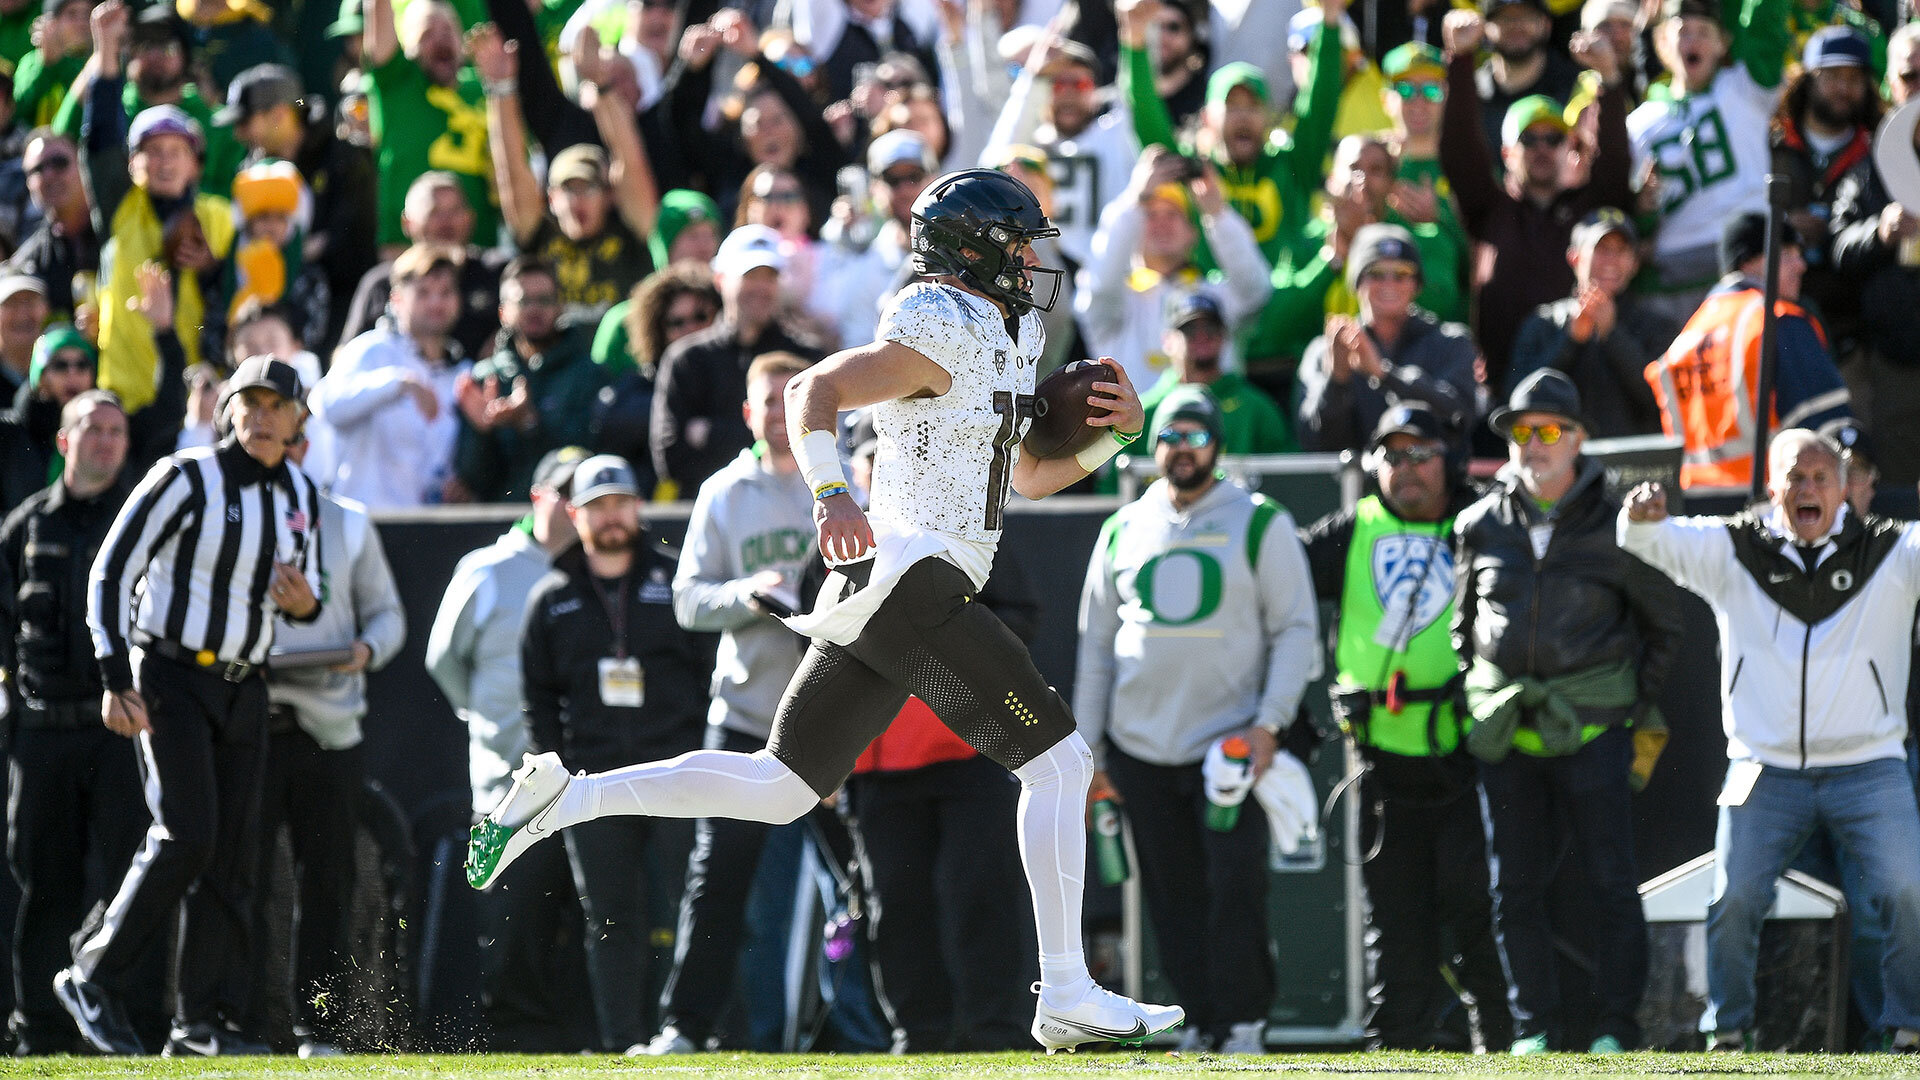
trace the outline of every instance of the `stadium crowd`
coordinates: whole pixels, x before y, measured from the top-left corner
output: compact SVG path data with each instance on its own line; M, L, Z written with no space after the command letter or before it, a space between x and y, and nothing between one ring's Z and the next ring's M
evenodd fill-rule
M1684 443L1683 487L1744 490L1753 476L1769 174L1787 177L1773 427L1823 432L1777 448L1774 475L1849 484L1850 505L1788 545L1796 573L1851 545L1867 511L1920 516L1920 216L1875 162L1874 131L1920 87L1920 24L1888 0L1252 0L182 0L0 0L0 731L8 748L12 1051L330 1052L359 1044L323 1001L351 966L356 812L367 676L425 633L429 674L469 729L474 815L492 809L530 748L589 770L706 747L758 749L801 651L771 616L805 608L820 578L810 498L787 443L785 381L835 350L871 342L887 300L913 279L913 204L940 173L981 165L1027 183L1061 231L1035 253L1065 273L1040 374L1080 357L1113 357L1140 389L1160 481L1108 522L1086 572L1074 707L1098 763L1094 794L1128 816L1150 919L1194 1049L1260 1053L1271 1003L1266 851L1309 843L1318 823L1302 705L1330 643L1335 712L1367 770L1373 1045L1507 1051L1634 1049L1649 958L1628 820L1667 734L1655 702L1679 657L1678 589L1760 620L1723 582L1734 557L1682 540L1648 496L1620 521L1584 439L1665 434ZM842 800L791 825L608 819L537 849L480 901L486 1039L495 1049L664 1052L780 1044L778 964L735 958L782 954L802 865L859 866L830 956L835 1046L898 1051L1027 1048L1035 954L1010 824L1019 790L916 700L864 757ZM1753 1047L1753 943L1775 879L1810 836L1830 840L1829 874L1856 893L1856 1002L1874 1045L1920 1052L1920 836L1905 699L1912 598L1873 653L1879 727L1807 732L1804 679L1798 758L1734 719L1757 701L1735 657L1723 682L1735 761L1718 854L1742 868L1709 922L1711 1046ZM212 808L164 803L145 709L125 708L128 639L220 686L266 676L258 733L207 705L211 736L185 751ZM437 612L405 615L370 513L465 503L524 504L526 518L456 568ZM1315 524L1216 477L1221 456L1303 451L1364 454L1368 498ZM1577 1018L1561 999L1549 883L1569 856L1594 892L1595 1006ZM293 1002L286 1030L267 1030L264 890L281 828L290 830L301 922L275 971ZM1032 592L1005 551L983 601L1023 637L1034 632ZM647 540L647 503L693 504L678 555ZM856 414L841 438L860 491L880 443ZM252 603L190 600L254 562ZM1908 556L1873 548L1857 566L1905 576ZM1213 814L1236 782L1266 813ZM1780 607L1813 625L1835 610L1805 596ZM1511 459L1497 477L1470 479L1469 457ZM1775 496L1784 537L1807 490ZM173 903L184 904L180 948L163 948ZM1740 824L1750 791L1778 820ZM1809 664L1800 647L1745 669Z

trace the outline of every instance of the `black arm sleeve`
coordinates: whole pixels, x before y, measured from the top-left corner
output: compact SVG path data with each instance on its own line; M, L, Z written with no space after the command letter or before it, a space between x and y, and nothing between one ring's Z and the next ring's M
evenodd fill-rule
M188 395L184 378L186 355L177 335L171 330L156 330L154 337L160 360L155 400L129 419L130 452L125 471L130 475L144 475L154 463L174 452L187 411Z
M599 143L598 133L590 114L568 98L561 90L530 10L522 0L487 0L488 14L505 38L516 43L521 61L517 80L524 121L529 134L550 157L566 147L580 142Z
M1313 585L1318 600L1338 604L1344 587L1346 564L1355 529L1355 513L1351 510L1340 510L1329 514L1301 532L1301 539L1306 551Z

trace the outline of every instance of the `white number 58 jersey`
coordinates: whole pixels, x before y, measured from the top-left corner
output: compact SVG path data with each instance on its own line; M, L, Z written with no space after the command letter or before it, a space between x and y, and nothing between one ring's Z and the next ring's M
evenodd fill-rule
M1037 365L1045 341L1039 316L1030 311L1020 315L1018 341L1010 337L998 307L985 299L943 284L917 282L902 290L883 314L877 338L900 343L929 358L952 375L951 389L939 397L888 400L873 407L873 419L878 442L870 510L874 518L984 546L988 559L999 537L1020 441L1032 418Z

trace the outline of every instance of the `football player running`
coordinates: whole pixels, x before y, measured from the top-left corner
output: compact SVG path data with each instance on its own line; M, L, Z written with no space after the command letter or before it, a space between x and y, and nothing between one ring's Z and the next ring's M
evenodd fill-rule
M562 828L606 815L723 816L779 823L795 820L842 785L860 752L887 727L910 694L924 700L951 729L1020 779L1018 839L1038 927L1041 980L1032 1036L1049 1052L1108 1041L1135 1046L1183 1021L1182 1008L1133 1002L1092 982L1082 951L1083 808L1094 764L1065 703L1040 675L1022 643L973 597L989 573L1010 491L1038 499L1078 482L1141 433L1145 416L1137 394L1116 364L1112 381L1093 383L1088 424L1109 430L1079 454L1042 460L1020 454L1020 440L1034 413L1033 392L1045 335L1038 314L1056 300L1063 271L1036 265L1031 242L1057 234L1032 193L1016 179L993 170L967 170L942 177L927 188L912 209L916 280L886 308L875 343L839 353L791 379L786 393L793 448L814 493L819 546L832 570L811 613L787 620L812 642L780 705L768 746L752 754L706 750L599 774L568 775L554 754L528 755L507 798L473 832L466 869L470 884L483 889L527 846ZM833 434L840 411L871 405L879 444L869 510L863 514L849 493ZM1036 297L1035 280L1049 283L1045 298Z

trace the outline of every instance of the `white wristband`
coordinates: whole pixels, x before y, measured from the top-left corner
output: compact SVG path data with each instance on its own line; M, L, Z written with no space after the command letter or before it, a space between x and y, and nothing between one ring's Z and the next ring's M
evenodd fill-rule
M1119 432L1109 429L1104 436L1077 454L1074 459L1077 465L1089 474L1094 472L1138 437L1137 433L1133 438L1123 438Z
M836 493L832 489L846 490L849 485L840 460L837 442L833 434L827 431L811 430L805 432L795 448L795 456L810 490L816 498L822 498L822 491L829 495Z

